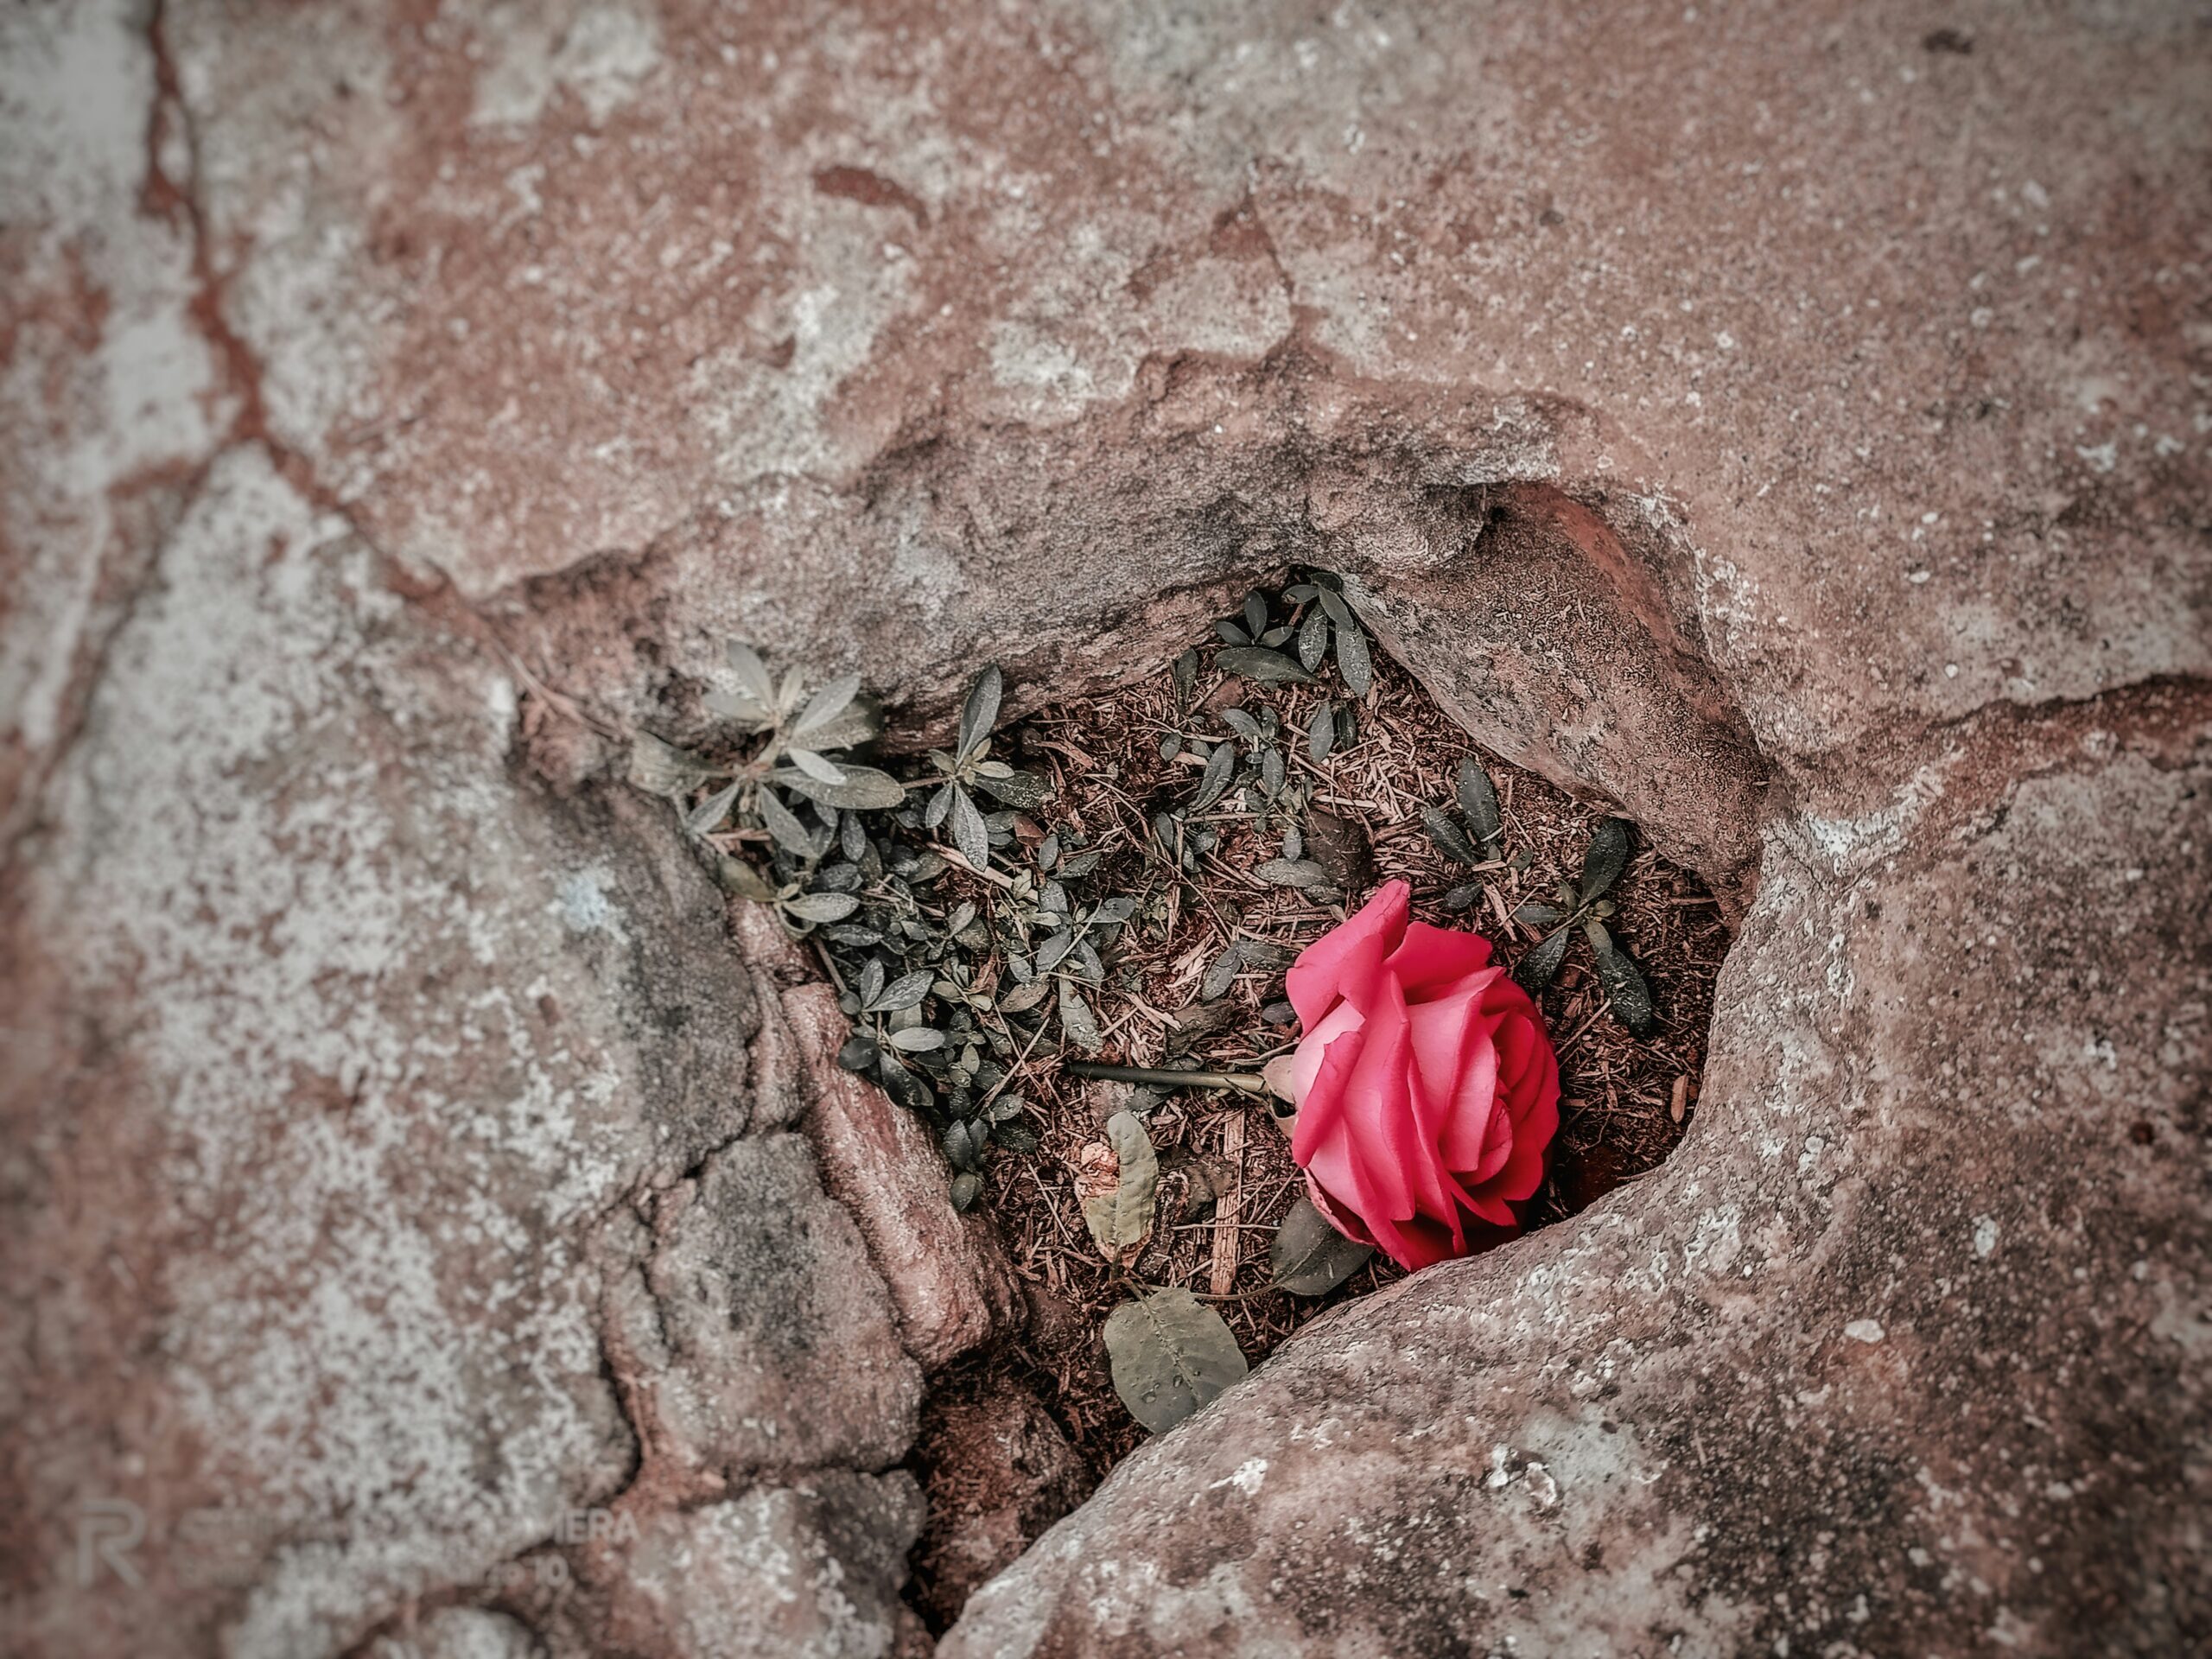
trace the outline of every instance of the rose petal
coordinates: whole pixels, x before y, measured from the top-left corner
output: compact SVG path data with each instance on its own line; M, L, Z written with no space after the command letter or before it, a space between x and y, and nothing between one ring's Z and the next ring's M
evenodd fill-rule
M1408 1002L1426 1001L1458 988L1458 982L1489 964L1491 949L1489 940L1478 934L1436 927L1414 921L1407 926L1402 942L1389 954L1385 967L1396 976Z
M1367 1041L1363 1027L1347 1030L1328 1043L1317 1076L1302 1097L1292 1132L1293 1160L1313 1180L1327 1188L1346 1204L1357 1200L1351 1170L1351 1154L1344 1127L1344 1090Z
M1323 1019L1340 996L1367 1006L1384 957L1397 946L1404 933L1410 890L1404 880L1395 880L1384 885L1358 912L1304 950L1287 976L1287 993L1303 1025L1310 1030Z
M1323 1067L1325 1054L1330 1044L1346 1032L1358 1029L1364 1019L1358 1008L1349 1002L1340 1002L1299 1042L1293 1058L1293 1101L1302 1103Z

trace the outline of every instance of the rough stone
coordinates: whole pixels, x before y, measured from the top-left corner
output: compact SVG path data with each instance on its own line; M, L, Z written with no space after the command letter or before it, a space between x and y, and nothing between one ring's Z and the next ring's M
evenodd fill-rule
M924 1122L893 1103L882 1090L839 1066L836 1056L852 1030L830 988L765 907L740 901L733 906L733 931L755 968L776 976L783 1014L798 1038L816 1098L802 1125L820 1162L825 1186L858 1224L875 1268L890 1288L905 1348L925 1370L937 1368L1020 1327L1026 1314L1019 1281L986 1215L959 1215L948 1202L951 1172Z
M2161 738L2069 747L2041 774L1987 788L1953 832L1908 851L1831 858L1787 827L1770 838L1757 902L1726 969L1699 1117L1673 1159L1580 1218L1353 1303L1305 1330L1245 1384L1120 1467L1092 1500L977 1596L941 1650L949 1659L1069 1652L1201 1655L1475 1651L1735 1652L2075 1651L2185 1652L2212 1632L2212 1584L2194 1535L2212 1416L2212 1225L2200 1189L2212 1052L2212 956L2197 896L2212 882L2212 709L2202 700Z
M899 1600L908 1550L924 1516L921 1495L911 1475L898 1471L882 1477L830 1471L792 1489L758 1489L738 1499L654 1516L614 1558L605 1583L606 1611L592 1622L608 1648L674 1659L896 1659L915 1618Z
M2205 962L2203 787L2212 548L2205 342L2212 155L2202 22L2179 0L2063 15L2007 7L1523 8L1465 17L1426 7L708 8L625 0L296 7L95 0L0 12L0 1082L8 1627L29 1653L337 1653L521 1560L594 1559L557 1543L580 1506L623 1506L662 1554L715 1562L624 1612L671 1642L772 1605L790 1644L913 1642L887 1599L911 1523L885 1494L912 1424L912 1364L973 1319L879 1278L897 1222L825 1194L791 1128L820 1134L809 1026L722 937L721 906L664 818L605 787L596 727L694 733L730 635L824 668L861 667L912 722L943 719L979 659L1005 664L1014 708L1149 670L1259 571L1327 563L1479 739L1638 822L1745 907L1696 1125L1675 1161L1566 1225L1339 1313L1117 1478L977 1602L953 1652L1354 1652L1486 1644L1853 1652L2203 1645ZM726 1240L821 1252L852 1290L817 1324L858 1340L873 1371L779 1348ZM143 1512L142 1589L73 1578L87 1500ZM808 1551L759 1568L705 1534L722 1513ZM779 1412L819 1388L832 1418L735 1422L724 1366ZM664 1300L685 1343L645 1364Z

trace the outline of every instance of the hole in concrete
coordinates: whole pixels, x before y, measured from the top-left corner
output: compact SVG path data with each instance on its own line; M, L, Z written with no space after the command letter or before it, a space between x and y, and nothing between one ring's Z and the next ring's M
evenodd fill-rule
M1322 863L1353 906L1381 880L1408 879L1418 918L1483 931L1513 963L1558 928L1522 907L1561 901L1606 813L1478 750L1403 667L1377 651L1366 696L1351 696L1332 659L1313 683L1262 683L1219 670L1221 639L1209 634L1186 687L1165 672L1108 695L1051 705L1004 731L994 753L1057 785L1045 804L1005 819L995 861L1014 871L1096 854L1095 868L1066 886L1073 910L1120 895L1142 906L1103 956L1103 982L1084 991L1109 1060L1249 1072L1295 1039L1280 1004L1288 957L1339 919L1328 897L1256 879L1255 868L1286 857ZM914 1555L913 1602L934 1628L949 1624L975 1587L1007 1563L1147 1437L1115 1395L1099 1332L1130 1291L1085 1233L1075 1185L1113 1110L1138 1108L1160 1155L1159 1225L1135 1273L1141 1281L1236 1298L1216 1304L1253 1363L1325 1308L1403 1275L1381 1255L1326 1297L1297 1298L1271 1287L1268 1244L1304 1185L1266 1106L1235 1094L1157 1092L1071 1077L1049 1058L1063 1032L1050 1020L1018 1089L1033 1147L987 1156L982 1197L1027 1287L1033 1316L1025 1336L935 1378L914 1462L929 1491L931 1519ZM1588 943L1573 929L1567 961L1539 999L1561 1063L1561 1122L1548 1178L1525 1213L1531 1228L1567 1217L1666 1158L1694 1108L1715 980L1729 934L1706 886L1636 839L1605 924L1643 969L1660 1019L1640 1038L1610 1011ZM1471 754L1484 761L1502 806L1503 842L1472 869L1439 843L1422 810L1452 805L1459 763ZM1196 813L1211 742L1229 742L1255 782ZM1004 905L1007 899L957 868L942 879L947 904ZM1185 808L1179 835L1212 837L1186 852L1178 882L1157 817ZM1268 628L1298 625L1305 613L1276 589L1262 596ZM1217 986L1221 953L1236 939L1258 945L1227 986ZM1313 718L1323 703L1346 713L1316 759Z
M957 952L899 942L890 911L823 917L816 942L846 992L936 963L930 1022L956 1029L955 1044L899 1058L929 1089L886 1072L891 1092L944 1131L979 1119L995 1095L1023 1102L972 1169L977 1203L1002 1234L1031 1303L1027 1332L935 1375L912 1461L931 1497L909 1596L932 1628L949 1625L975 1587L1005 1566L1147 1437L1115 1395L1100 1332L1130 1287L1085 1233L1077 1183L1112 1111L1135 1109L1146 1118L1160 1162L1159 1221L1134 1273L1148 1287L1183 1285L1211 1296L1252 1363L1325 1309L1403 1275L1379 1255L1327 1296L1298 1298L1272 1287L1268 1244L1304 1185L1266 1104L1233 1093L1139 1093L1063 1071L1067 1026L1050 997L1006 1000L1008 988L1050 967L1014 912L1053 908L1055 880L1077 914L1109 898L1137 902L1091 959L1069 955L1099 1058L1247 1072L1295 1041L1281 1001L1287 962L1384 879L1408 880L1416 919L1481 930L1513 965L1559 925L1525 906L1561 904L1606 813L1477 749L1408 671L1378 648L1355 696L1334 652L1315 678L1284 681L1225 672L1217 655L1240 627L1289 657L1314 601L1278 583L1249 601L1262 610L1193 641L1195 658L1110 694L1051 704L999 733L991 754L1055 785L1043 803L991 815L993 881L955 859L912 882L925 928L968 939ZM1643 969L1659 1017L1642 1037L1614 1017L1580 928L1539 1001L1561 1064L1560 1124L1545 1182L1522 1212L1528 1229L1569 1217L1667 1157L1694 1111L1727 925L1706 885L1634 838L1604 924ZM786 897L801 884L864 895L873 880L853 823L820 820L709 837L751 860ZM1423 810L1451 807L1461 761L1479 758L1502 806L1502 844L1471 854L1440 842ZM918 849L957 845L959 823L916 805L870 849L898 871ZM1260 867L1284 860L1322 864L1334 893L1261 878ZM965 1033L985 1071L966 1083L944 1069ZM1222 744L1236 755L1228 788L1205 787ZM962 1023L953 990L999 1015ZM1232 975L1218 967L1233 940L1246 952ZM787 850L813 835L817 861Z

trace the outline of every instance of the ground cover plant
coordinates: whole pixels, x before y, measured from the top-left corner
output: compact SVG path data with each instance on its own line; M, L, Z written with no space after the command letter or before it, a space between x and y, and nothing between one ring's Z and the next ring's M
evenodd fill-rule
M1064 701L995 731L1004 688L995 668L978 675L950 746L916 759L868 758L882 718L855 677L818 683L738 645L709 706L726 722L718 743L689 750L639 739L632 781L675 802L730 892L772 906L816 949L855 1026L841 1059L932 1123L949 1161L948 1203L988 1209L1030 1287L1037 1316L1026 1339L944 1385L951 1395L1016 1381L1040 1397L1092 1476L1213 1395L1319 1310L1397 1275L1392 1264L1338 1235L1312 1211L1269 1099L1242 1084L1297 1040L1282 976L1294 957L1387 878L1408 880L1417 918L1483 931L1538 1001L1560 1061L1561 1123L1529 1224L1564 1217L1663 1159L1694 1110L1714 976L1728 937L1703 886L1643 848L1630 826L1480 752L1367 636L1332 575L1309 571L1249 599L1162 672L1102 696ZM1166 1087L1081 1073L1118 1065L1191 1073L1197 1086Z

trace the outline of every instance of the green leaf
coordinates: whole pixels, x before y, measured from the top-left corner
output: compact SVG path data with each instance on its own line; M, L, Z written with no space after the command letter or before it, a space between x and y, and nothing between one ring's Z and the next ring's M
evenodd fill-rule
M937 1051L945 1046L946 1039L944 1032L925 1026L914 1026L888 1033L887 1040L890 1046L905 1052L916 1053Z
M763 786L755 796L756 807L763 824L778 843L798 857L810 860L818 855L811 833L791 810L770 790Z
M1547 938L1522 957L1514 971L1515 978L1532 997L1549 984L1561 965L1571 935L1569 930L1562 929Z
M1472 757L1463 757L1458 767L1455 795L1475 838L1484 844L1497 842L1503 834L1502 817L1496 791L1485 768Z
M1158 751L1162 762L1172 761L1180 753L1184 742L1179 733L1171 731L1163 734L1159 741Z
M1175 658L1171 668L1171 674L1180 695L1186 700L1194 690L1199 662L1196 649L1186 649Z
M1310 758L1316 763L1325 760L1334 747L1336 734L1333 704L1325 700L1316 704L1309 719L1306 735Z
M856 1033L841 1047L836 1060L842 1069L857 1073L865 1071L875 1065L880 1051L876 1040L868 1034Z
M1143 1123L1129 1111L1114 1113L1104 1127L1119 1166L1116 1188L1085 1198L1083 1207L1085 1223L1103 1255L1110 1262L1124 1262L1143 1245L1154 1227L1158 1172L1155 1151Z
M715 774L699 756L642 731L633 738L628 768L628 782L648 794L669 799L682 796Z
M1217 637L1224 644L1237 646L1246 646L1251 643L1250 637L1239 622L1227 619L1217 620L1214 626Z
M1649 1035L1656 1023L1656 1013L1649 988L1639 969L1626 953L1614 947L1608 935L1606 945L1596 951L1596 967L1599 982L1607 999L1609 1010L1638 1038Z
M1339 627L1351 628L1358 626L1349 606L1337 589L1325 584L1317 584L1316 594L1324 613Z
M918 969L901 976L872 996L862 994L866 1010L870 1013L898 1012L918 1006L929 993L933 979L929 969Z
M1336 650L1338 666L1347 688L1355 698L1364 697L1372 682L1372 665L1369 643L1363 629L1356 620L1347 624L1339 621L1335 630Z
M1534 928L1546 926L1560 919L1562 912L1554 906L1538 902L1529 902L1518 906L1512 913L1512 919Z
M982 816L965 791L956 785L951 786L953 796L949 816L949 830L955 846L972 868L980 872L988 868L989 851L988 832Z
M886 772L867 766L848 764L841 767L845 781L833 784L811 776L796 768L778 770L771 775L775 783L821 804L851 810L879 810L902 805L906 793L902 785Z
M727 815L741 786L741 780L734 780L704 799L684 817L684 828L693 836L704 836L717 828Z
M787 751L787 757L798 768L821 783L832 785L843 785L849 781L847 772L821 755L805 748L793 747Z
M1330 880L1328 872L1319 864L1309 860L1274 859L1260 863L1252 873L1262 880L1275 885L1305 888L1327 884Z
M1270 1264L1274 1285L1300 1296L1318 1296L1335 1288L1361 1268L1373 1255L1373 1247L1351 1240L1329 1224L1307 1197L1299 1198L1279 1226L1270 1249Z
M1623 873L1630 855L1629 825L1623 818L1609 817L1599 825L1586 854L1580 902L1587 906L1609 889Z
M1485 861L1455 821L1436 808L1424 804L1420 811L1423 826L1433 841L1447 856L1471 866L1480 865Z
M950 1185L950 1203L956 1212L964 1213L973 1206L982 1193L982 1183L980 1175L971 1172L963 1172L956 1175Z
M1202 812L1217 802L1225 792L1234 775L1236 758L1233 747L1224 743L1217 747L1209 757L1201 778L1198 790L1188 809L1193 812Z
M1310 682L1313 677L1293 659L1275 651L1255 646L1228 646L1217 653L1217 665L1225 671L1234 673L1262 683Z
M1308 613L1297 634L1296 651L1300 664L1310 673L1318 670L1326 653L1329 636L1329 622L1325 612L1318 608Z
M1007 806L1023 810L1033 810L1051 796L1054 791L1049 780L1036 773L1009 769L1005 776L979 775L976 782L981 789Z
M983 1146L966 1122L956 1121L945 1129L941 1143L948 1159L957 1170L973 1172L979 1170Z
M775 683L761 659L750 645L733 640L726 646L727 658L737 678L740 689L758 705L762 711L772 715L778 701Z
M1226 994L1243 966L1243 952L1241 942L1233 941L1210 965L1198 988L1202 1001L1213 1001Z
M861 1007L867 1009L880 995L884 986L887 971L881 959L871 957L854 982L853 990Z
M1134 1417L1152 1433L1165 1433L1249 1374L1249 1364L1224 1321L1185 1288L1173 1286L1122 1306L1108 1319L1103 1334L1116 1393Z
M1002 677L997 664L987 664L971 686L962 711L954 752L957 760L965 761L988 737L995 721L1001 700Z
M1239 707L1224 707L1218 711L1220 718L1239 736L1249 741L1257 741L1262 735L1261 723L1246 710Z
M1439 900L1440 908L1446 913L1458 914L1471 909L1483 896L1484 888L1479 884L1465 884L1449 888Z
M807 892L782 901L782 907L792 915L811 923L841 922L858 907L858 900L850 894Z
M1286 764L1280 748L1270 747L1262 752L1260 771L1263 792L1271 798L1280 794L1286 782Z
M1064 980L1059 985L1058 1007L1062 1028L1070 1041L1087 1052L1095 1052L1103 1044L1103 1037L1090 1008L1073 986Z
M795 739L808 739L844 713L859 691L861 682L858 674L849 674L833 680L817 690L793 723L791 733Z
M1247 631L1255 638L1268 631L1269 610L1266 598L1256 591L1249 592L1243 603L1242 612Z

